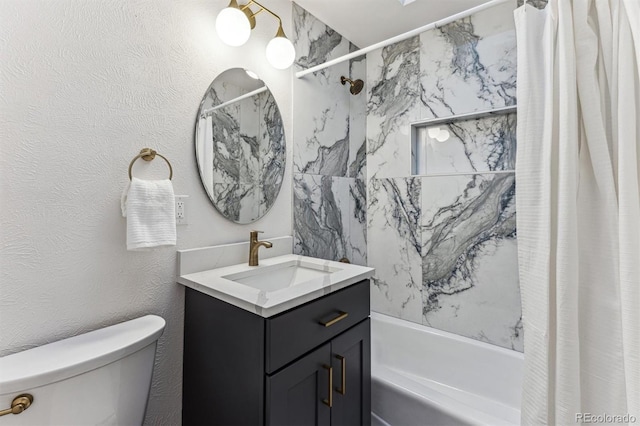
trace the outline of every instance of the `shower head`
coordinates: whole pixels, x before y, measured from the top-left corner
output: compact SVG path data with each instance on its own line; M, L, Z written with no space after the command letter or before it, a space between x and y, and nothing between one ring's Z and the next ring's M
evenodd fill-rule
M364 84L363 80L359 79L358 79L354 81L350 79L343 76L341 76L341 82L343 86L347 82L351 83L350 84L350 92L352 95L356 95L360 93L363 88Z

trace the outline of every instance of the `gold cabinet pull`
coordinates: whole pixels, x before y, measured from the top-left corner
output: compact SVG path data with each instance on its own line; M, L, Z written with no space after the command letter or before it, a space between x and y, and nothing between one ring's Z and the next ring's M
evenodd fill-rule
M336 317L326 322L320 321L320 324L326 326L324 327L329 327L346 318L347 318L348 314L347 312L340 312L340 314Z
M6 409L0 411L0 417L8 414L13 414L17 415L28 409L33 402L33 396L29 394L21 394L13 399L11 404L11 408Z
M323 369L324 368L328 370L329 378L329 384L328 389L329 393L328 395L328 399L324 399L322 402L330 408L332 408L333 400L333 369L332 367L327 365L323 365Z
M336 391L342 395L346 395L346 359L345 357L340 355L336 355L336 358L341 361L341 388L336 388Z

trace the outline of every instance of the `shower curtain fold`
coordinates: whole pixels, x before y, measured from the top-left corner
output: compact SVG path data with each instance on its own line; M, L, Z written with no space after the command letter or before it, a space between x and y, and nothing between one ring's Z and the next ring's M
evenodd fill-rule
M640 125L637 120L640 109L639 55L640 37L640 3L635 0L551 0L543 11L526 5L515 11L518 52L518 151L516 164L519 262L525 336L525 373L522 410L522 424L574 424L582 413L640 416Z

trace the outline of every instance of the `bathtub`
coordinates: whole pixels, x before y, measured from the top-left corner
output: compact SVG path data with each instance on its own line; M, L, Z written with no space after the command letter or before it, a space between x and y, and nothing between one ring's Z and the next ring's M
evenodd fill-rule
M372 334L372 425L411 426L482 425L519 425L523 359L521 353L373 312L371 316Z

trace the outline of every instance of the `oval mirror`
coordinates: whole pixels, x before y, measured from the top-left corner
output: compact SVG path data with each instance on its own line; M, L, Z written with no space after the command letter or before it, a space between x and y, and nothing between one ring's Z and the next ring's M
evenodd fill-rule
M265 84L255 73L238 68L225 71L215 78L207 90L200 105L196 126L195 142L197 163L201 180L206 191L215 208L226 218L240 224L250 223L265 215L274 203L280 190L283 178L286 158L284 128L278 107L273 96Z

